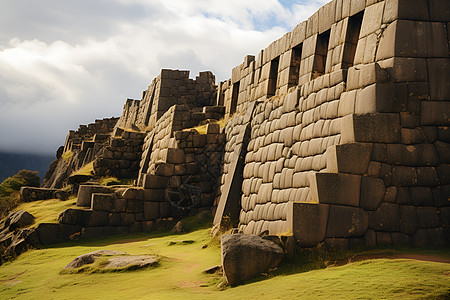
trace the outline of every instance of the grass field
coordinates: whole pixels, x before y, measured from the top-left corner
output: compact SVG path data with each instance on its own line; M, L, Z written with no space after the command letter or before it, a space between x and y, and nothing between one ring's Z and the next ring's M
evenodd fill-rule
M36 218L35 222L32 227L36 226L40 223L57 223L59 213L68 208L75 207L76 203L76 197L71 196L67 201L62 201L58 199L44 200L29 202L22 203L14 210L23 210L27 211L32 214Z
M73 242L53 246L45 249L31 250L21 255L14 261L0 266L0 299L253 299L448 299L450 295L450 264L443 262L433 262L416 259L395 258L397 254L413 253L448 260L450 256L446 250L403 250L380 250L365 253L385 254L384 258L370 259L331 266L325 268L312 259L298 259L275 270L272 274L265 274L248 283L236 287L216 288L222 279L220 275L209 275L202 272L205 268L220 264L220 246L217 240L211 240L208 227L199 225L192 232L178 235L167 233L141 234L111 237L102 239ZM151 254L160 256L159 266L136 271L101 273L62 274L61 270L75 257L98 249L104 249L124 251L130 254ZM40 205L54 212L56 204L49 202ZM195 224L197 219L190 219L191 224ZM48 219L48 216L41 215L40 219ZM69 205L70 201L58 203Z

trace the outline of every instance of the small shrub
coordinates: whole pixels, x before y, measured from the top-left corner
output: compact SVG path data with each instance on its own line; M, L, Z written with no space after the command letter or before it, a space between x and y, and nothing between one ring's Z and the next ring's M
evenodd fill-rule
M18 205L19 199L19 192L21 187L25 186L40 187L40 177L37 175L38 171L21 170L16 174L7 178L0 184L0 216L2 217L8 213L12 209Z
M134 180L134 179L121 178L119 179L115 177L102 177L100 180L100 184L105 186L120 185L132 185Z
M69 151L64 152L61 157L62 157L65 162L69 164L73 156L73 152L71 150L67 150Z
M71 174L72 175L93 175L94 168L93 166L93 162L90 162Z

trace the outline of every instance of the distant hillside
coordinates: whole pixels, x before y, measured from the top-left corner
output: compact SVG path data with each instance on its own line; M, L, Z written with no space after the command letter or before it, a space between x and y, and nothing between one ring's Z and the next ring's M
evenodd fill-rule
M0 152L0 182L1 182L8 177L16 174L19 170L24 169L35 171L38 171L38 174L42 180L49 167L49 164L55 159L55 155L45 155L23 154L10 153Z

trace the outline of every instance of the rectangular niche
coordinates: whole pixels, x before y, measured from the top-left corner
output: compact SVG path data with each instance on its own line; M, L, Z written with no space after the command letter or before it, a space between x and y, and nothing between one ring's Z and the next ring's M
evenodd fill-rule
M361 12L349 18L348 23L345 42L343 52L343 56L342 69L347 69L353 65L358 41L362 23L364 12Z
M292 50L291 62L290 67L291 68L288 86L289 88L295 86L299 85L299 76L301 60L302 48L302 44L300 44L295 47Z
M269 98L275 95L276 93L278 77L279 60L279 56L271 61L269 76L269 81L268 86L267 97Z
M312 79L314 79L324 74L325 74L325 69L328 50L329 41L330 37L330 30L328 30L318 35L316 45L316 50L314 56L313 70Z

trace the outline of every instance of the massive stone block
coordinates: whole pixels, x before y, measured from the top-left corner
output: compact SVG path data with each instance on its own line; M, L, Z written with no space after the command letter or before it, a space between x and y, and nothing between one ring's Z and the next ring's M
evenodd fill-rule
M369 226L371 229L383 231L399 231L400 227L400 215L399 206L394 204L386 203L382 203L378 209L378 210L373 212L369 211Z
M353 143L349 144L335 145L328 148L326 153L327 161L327 171L329 172L336 173L365 174L368 168L370 160L372 148L372 144L360 143Z
M354 207L342 206L334 205L330 205L329 212L328 223L326 235L327 238L352 237L358 237L363 236L366 231L368 227L368 217L366 212L360 208Z
M262 238L258 236L235 234L234 235L224 234L221 239L221 246L222 250L221 255L222 265L225 278L230 285L235 285L248 280L278 265L284 256L284 251L279 245L271 241Z
M167 187L168 186L169 178L164 176L160 176L148 174L144 174L143 184L143 188L146 189L162 189Z
M328 217L329 205L325 204L289 202L287 210L287 220L289 233L291 231L298 242L300 247L312 247L324 240L326 232Z
M110 194L114 192L109 188L104 186L88 185L80 185L78 192L77 199L77 206L86 207L91 207L91 201L93 192L94 193L106 193Z
M422 101L421 104L421 125L450 125L450 101Z
M396 114L380 114L377 113L373 114L366 114L362 115L354 114L344 117L341 121L342 139L342 143L363 142L390 143L399 142L401 138L400 135L400 117Z
M330 204L345 205L357 207L359 206L360 194L361 176L357 175L330 173L316 173L311 176L310 182L311 192L311 200L319 203Z
M361 179L361 190L360 203L360 207L367 211L370 210L377 210L385 195L386 188L382 179L378 178L366 177L364 175Z
M93 210L110 212L113 211L114 207L114 202L115 198L114 195L110 194L93 193L92 195L91 202L91 209Z

